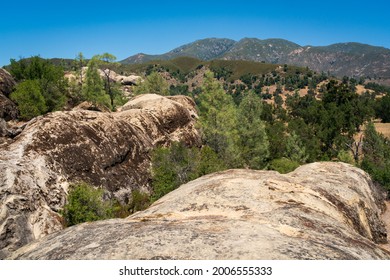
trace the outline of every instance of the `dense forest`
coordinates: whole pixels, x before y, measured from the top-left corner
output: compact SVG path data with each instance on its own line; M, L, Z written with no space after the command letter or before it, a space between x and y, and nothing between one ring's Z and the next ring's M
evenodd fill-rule
M151 170L152 188L150 195L133 191L133 201L125 206L114 203L102 204L104 217L121 216L141 209L184 183L213 172L233 168L242 168L274 170L285 174L303 164L318 161L341 161L355 165L368 172L377 183L390 191L390 140L376 130L374 122L390 122L390 88L372 82L368 79L337 78L325 73L316 73L307 68L239 61L214 61L204 62L196 59L178 58L171 61L155 61L138 65L122 65L115 62L115 56L106 53L87 60L80 53L74 61L56 61L33 57L17 61L13 59L7 69L18 83L10 98L18 105L21 120L27 121L39 115L58 110L68 110L85 101L94 105L97 110L117 110L132 96L145 93L155 93L163 95L187 95L195 100L199 112L198 128L202 135L203 143L202 147L188 147L181 143L174 143L169 147L158 147L151 152L152 164ZM84 192L80 185L74 187L75 193L69 197L70 203L63 209L69 224L98 219L98 215L88 213L87 217L75 218L74 210L82 207L76 202L90 190L83 182ZM111 79L113 71L122 75L135 73L142 77L138 83L126 88ZM86 194L98 200L98 194Z

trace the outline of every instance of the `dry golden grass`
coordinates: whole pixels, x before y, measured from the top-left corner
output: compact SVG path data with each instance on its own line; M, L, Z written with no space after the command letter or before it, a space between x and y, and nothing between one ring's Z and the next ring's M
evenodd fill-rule
M385 137L390 138L390 123L376 123L374 124L377 131L378 132L384 135Z
M390 139L390 123L380 123L379 120L375 120L374 124L376 131L382 134L386 137ZM355 141L360 141L360 138L363 134L365 130L365 125L361 126L361 131L353 136Z
M359 96L360 95L366 92L367 91L371 93L375 92L374 91L370 89L366 89L363 85L357 85L356 88L356 92Z

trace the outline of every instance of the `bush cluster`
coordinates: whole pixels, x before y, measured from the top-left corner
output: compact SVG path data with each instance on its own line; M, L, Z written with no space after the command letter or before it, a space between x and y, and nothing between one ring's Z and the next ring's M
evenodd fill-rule
M137 211L143 210L149 206L150 202L150 198L148 194L136 190L132 192L132 199L128 205L121 205L116 199L104 199L104 190L101 188L96 188L84 182L82 182L71 185L69 189L68 201L61 213L64 219L66 227L81 223L107 219L112 218L124 218Z

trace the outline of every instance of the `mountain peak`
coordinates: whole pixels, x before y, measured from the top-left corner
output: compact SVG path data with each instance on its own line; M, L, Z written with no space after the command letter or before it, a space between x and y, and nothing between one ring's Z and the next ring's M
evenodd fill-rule
M265 39L251 38L243 38L238 41L225 38L205 38L178 47L164 54L156 55L137 54L122 61L122 63L129 64L142 63L153 60L167 60L179 57L191 57L203 60L223 59L226 60L242 60L282 64L288 64L307 67L319 72L329 72L334 75L339 76L348 76L355 77L368 76L390 78L390 49L354 42L338 43L327 46L307 46L303 47L298 44L284 39L276 38Z
M172 58L179 56L183 56L194 57L203 60L208 60L213 59L222 55L232 47L236 42L236 41L229 39L221 38L223 39L215 38L205 38L207 39L202 39L176 48L166 54Z

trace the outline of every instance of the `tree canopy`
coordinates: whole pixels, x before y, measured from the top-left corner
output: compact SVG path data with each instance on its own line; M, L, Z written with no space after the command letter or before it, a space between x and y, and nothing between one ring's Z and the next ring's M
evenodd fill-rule
M56 66L48 60L35 56L28 59L22 59L18 61L11 59L11 63L9 68L10 72L13 76L20 84L13 96L13 100L18 104L21 115L25 120L44 113L63 109L68 98L68 83L64 76L64 69L60 66Z
M206 72L205 77L204 84L202 88L202 93L199 97L200 122L205 144L209 146L214 151L230 166L235 166L239 157L239 151L237 148L238 135L237 126L237 114L235 105L231 96L226 94L221 85L215 80L212 72Z
M163 96L168 95L169 91L169 87L168 84L164 78L157 72L151 72L141 84L134 88L134 93L138 95L139 94L151 93L163 95Z

